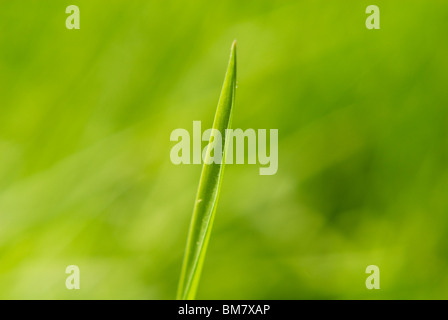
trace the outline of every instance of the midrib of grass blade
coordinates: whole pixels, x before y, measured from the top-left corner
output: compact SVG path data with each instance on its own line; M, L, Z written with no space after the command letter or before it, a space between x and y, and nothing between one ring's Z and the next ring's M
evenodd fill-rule
M236 83L236 40L232 45L230 59L215 116L213 125L213 129L219 130L222 136L222 159L221 163L214 163L208 164L204 161L200 180L188 236L186 249L178 288L177 299L186 299L191 300L195 298L198 285L210 236L213 223L221 186L225 160L225 151L228 142L225 135L225 130L230 128L233 108L235 99Z

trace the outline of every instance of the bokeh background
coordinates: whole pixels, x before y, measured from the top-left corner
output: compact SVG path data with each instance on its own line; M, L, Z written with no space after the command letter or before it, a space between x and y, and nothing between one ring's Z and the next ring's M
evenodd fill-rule
M275 176L259 176L258 165L227 165L216 219L197 297L202 299L370 299L448 298L448 96L447 92L448 56L448 4L443 0L414 1L404 0L275 1L271 0L181 1L55 1L1 1L0 6L0 299L174 299L200 171L200 165L173 165L170 161L170 132L177 128L192 129L192 120L201 120L204 128L211 126L228 59L231 42L238 39L238 86L233 128L279 129L279 170ZM81 30L66 30L65 7L78 4L81 14ZM73 263L81 268L81 290L67 290L65 268ZM381 30L367 30L365 8L374 3L381 9ZM366 266L378 265L381 272L381 290L366 290Z

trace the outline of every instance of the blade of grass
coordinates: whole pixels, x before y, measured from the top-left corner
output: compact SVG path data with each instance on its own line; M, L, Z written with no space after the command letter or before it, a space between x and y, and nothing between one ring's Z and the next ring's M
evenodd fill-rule
M213 129L219 130L222 136L222 159L221 163L214 163L208 164L205 160L203 166L191 222L189 232L177 295L177 299L194 299L196 294L213 223L221 186L225 160L225 150L228 142L225 134L225 130L230 128L233 108L235 99L236 83L236 40L232 45L230 58L223 86L214 119ZM215 138L211 136L210 141ZM207 147L211 149L211 144ZM208 157L211 154L207 152Z

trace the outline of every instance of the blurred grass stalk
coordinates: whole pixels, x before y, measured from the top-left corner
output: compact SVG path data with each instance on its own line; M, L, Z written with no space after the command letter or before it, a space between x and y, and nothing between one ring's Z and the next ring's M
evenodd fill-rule
M223 86L215 115L212 132L203 166L189 231L182 269L178 288L177 299L187 300L191 300L195 298L211 232L218 200L224 168L226 144L228 142L224 133L230 128L233 108L235 99L236 83L236 41L232 43L230 59ZM210 152L213 147L214 135L215 129L221 133L221 139L222 157L220 163L210 162Z

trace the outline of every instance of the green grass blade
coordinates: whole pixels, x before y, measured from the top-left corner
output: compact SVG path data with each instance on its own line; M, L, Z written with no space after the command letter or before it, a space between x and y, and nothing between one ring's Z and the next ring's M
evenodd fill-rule
M232 45L230 59L214 120L213 129L219 130L222 135L222 141L221 145L223 154L221 163L214 163L208 164L205 162L203 166L189 231L186 249L178 288L177 299L194 299L196 294L208 243L210 236L213 223L221 186L225 160L225 149L228 141L225 136L225 130L230 128L232 112L235 100L236 82L236 41Z

